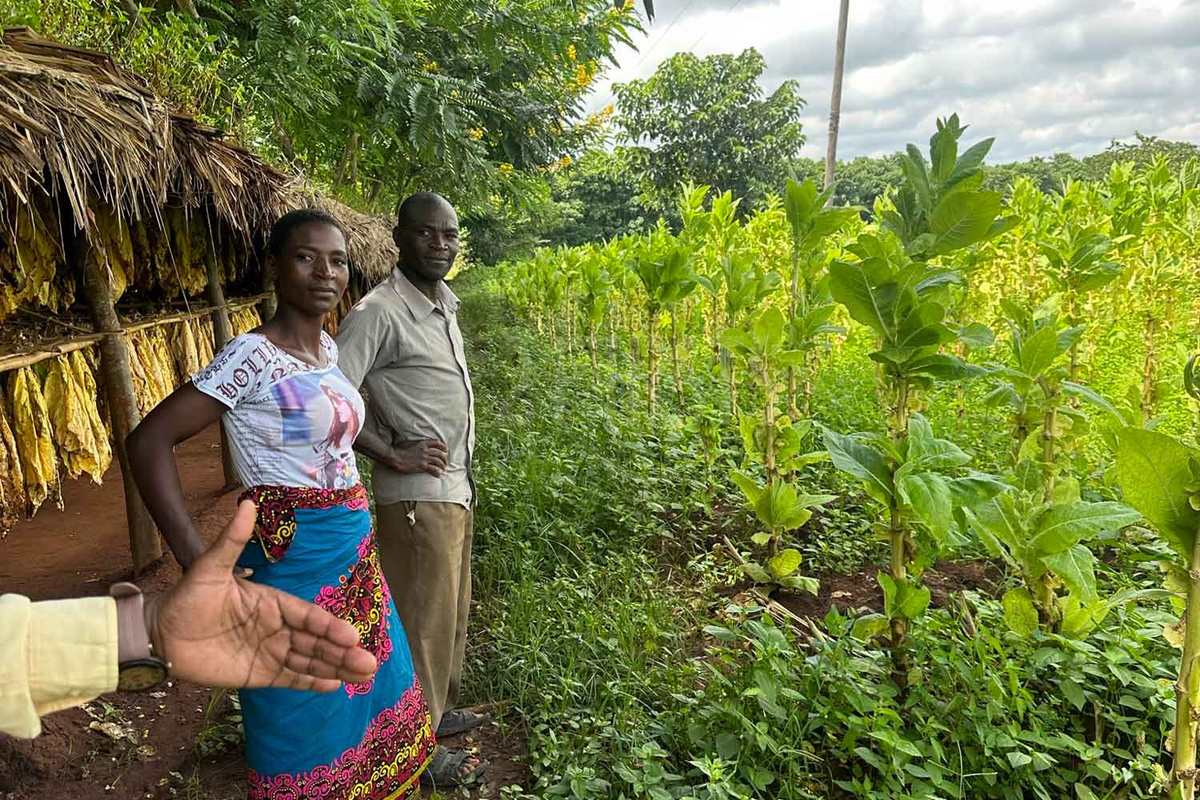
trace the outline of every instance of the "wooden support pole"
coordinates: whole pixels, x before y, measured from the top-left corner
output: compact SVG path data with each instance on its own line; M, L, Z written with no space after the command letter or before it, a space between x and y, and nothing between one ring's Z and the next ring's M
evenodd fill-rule
M207 274L206 297L212 308L212 316L214 340L214 353L219 351L234 337L229 311L226 306L219 268L214 254L210 251L206 257L206 270ZM220 424L221 436L221 447L224 484L223 488L228 489L238 484L238 479L234 471L227 431L222 420Z
M263 296L258 305L259 314L261 319L264 323L273 318L277 310L277 298L274 289L274 277L264 265L263 269L262 286Z
M206 257L206 270L207 274L206 297L212 309L212 317L214 337L214 352L218 351L233 338L233 331L229 312L226 306L220 272L214 256L211 252Z
M129 345L116 313L110 285L106 271L97 259L90 257L91 244L81 230L73 230L69 235L67 251L68 264L80 277L84 295L92 315L96 332L105 334L100 343L100 371L114 439L113 445L123 477L124 492L132 558L135 573L140 573L162 556L162 547L155 524L141 498L131 470L125 444L126 437L137 426L141 418L135 394L130 365Z

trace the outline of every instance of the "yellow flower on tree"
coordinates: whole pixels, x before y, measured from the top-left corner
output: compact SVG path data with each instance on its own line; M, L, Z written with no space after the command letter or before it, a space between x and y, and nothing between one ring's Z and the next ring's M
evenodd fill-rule
M507 162L499 164L498 169L499 173L506 176L511 174L514 172L514 168L512 164Z
M595 74L594 62L591 64L581 64L577 65L575 73L575 84L580 89L585 89L590 85Z
M476 127L469 129L468 134L469 138L475 141L481 140L484 136L484 129Z

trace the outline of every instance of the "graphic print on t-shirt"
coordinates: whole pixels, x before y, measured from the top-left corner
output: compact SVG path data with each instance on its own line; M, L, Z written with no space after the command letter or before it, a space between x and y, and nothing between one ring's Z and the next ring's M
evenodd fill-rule
M247 333L235 338L192 381L194 387L228 407L221 420L228 437L234 471L245 486L283 486L328 489L348 489L359 483L356 460L352 447L364 417L363 399L337 367L337 348L332 339L322 332L321 347L326 366L319 367L291 356L260 334Z
M319 486L326 488L344 488L352 485L357 478L351 447L360 429L359 416L353 404L327 380L328 373L300 373L271 385L271 392L281 415L281 437L284 444L311 442L315 459L305 467L309 477Z

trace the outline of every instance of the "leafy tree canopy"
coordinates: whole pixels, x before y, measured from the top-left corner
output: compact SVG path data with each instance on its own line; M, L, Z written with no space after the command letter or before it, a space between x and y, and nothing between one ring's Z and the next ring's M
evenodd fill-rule
M575 162L555 174L552 181L553 197L563 207L563 216L556 225L547 230L546 237L550 243L572 246L647 230L655 218L638 200L639 184L630 164L633 155L628 149L618 147L613 152L597 149L588 150Z
M797 156L804 140L799 118L803 104L795 81L785 81L772 93L766 96L759 82L766 66L761 54L750 48L739 55L721 54L701 58L689 53L679 53L663 62L650 78L617 85L617 126L623 137L634 145L630 152L641 175L645 201L659 212L669 212L679 184L686 182L708 185L746 199L743 208L749 208L766 193L777 190L790 162Z
M1067 180L1104 181L1113 163L1126 161L1145 166L1160 156L1165 158L1171 169L1176 170L1189 160L1200 156L1200 147L1190 143L1164 140L1138 133L1133 142L1113 141L1103 152L1078 158L1067 153L1058 153L1048 157L1037 156L1021 161L984 166L985 188L1007 192L1018 177L1029 178L1043 193L1061 193ZM870 211L876 198L901 185L904 181L900 153L876 157L862 156L837 163L834 203L840 205L856 205ZM810 158L797 158L791 164L791 173L800 180L811 178L820 181L823 177L823 162Z
M388 209L403 195L417 189L437 189L469 211L528 191L528 179L589 140L587 126L576 125L583 99L600 71L641 24L633 2L590 0L556 3L534 0L187 0L138 7L135 0L0 0L0 21L27 24L58 41L107 51L128 67L148 75L155 89L206 121L232 131L265 155L297 168L357 205Z

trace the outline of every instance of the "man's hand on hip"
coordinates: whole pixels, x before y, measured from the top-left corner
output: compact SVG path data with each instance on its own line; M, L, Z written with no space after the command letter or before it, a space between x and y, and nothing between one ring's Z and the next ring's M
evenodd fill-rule
M445 443L438 440L419 440L398 443L393 452L393 457L388 465L393 469L404 474L413 474L423 472L440 478L448 467L448 449Z

